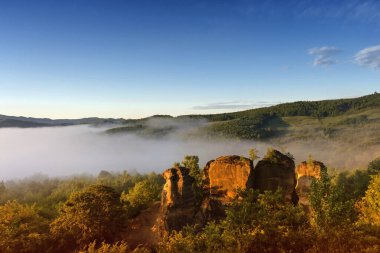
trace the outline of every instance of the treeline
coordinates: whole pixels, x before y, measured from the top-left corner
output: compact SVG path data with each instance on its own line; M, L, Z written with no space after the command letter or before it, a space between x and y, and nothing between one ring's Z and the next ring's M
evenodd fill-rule
M274 106L243 111L232 113L228 113L208 115L191 115L188 117L199 118L206 118L211 121L223 121L246 117L249 118L255 118L261 115L276 115L280 117L299 116L324 117L341 115L349 111L352 112L358 111L362 109L375 108L380 108L380 93L375 93L373 94L357 98L317 101L303 101L281 104Z
M313 180L309 197L311 206L309 211L299 205L295 206L285 200L280 190L274 192L240 191L236 200L226 209L224 218L211 221L203 227L190 226L166 235L159 244L152 248L140 247L132 250L125 241L128 222L159 199L164 181L161 175L153 173L146 175L102 171L97 177L86 176L63 179L31 179L15 182L0 183L0 252L85 252L89 253L160 252L349 252L380 252L380 157L371 162L366 170L341 173L323 171L320 180ZM182 164L190 169L191 174L196 179L195 183L200 184L202 171L199 167L197 156L186 156ZM253 151L251 158L257 157Z

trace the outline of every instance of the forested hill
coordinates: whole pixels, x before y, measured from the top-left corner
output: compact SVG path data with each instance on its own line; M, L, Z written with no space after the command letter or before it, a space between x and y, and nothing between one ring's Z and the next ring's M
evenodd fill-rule
M108 130L109 133L122 133L131 132L139 134L143 136L156 136L161 137L176 130L177 124L156 125L147 123L152 119L156 120L161 119L170 122L183 122L187 124L192 121L207 121L208 123L200 126L196 133L192 132L192 136L197 135L202 137L207 136L222 138L255 139L266 139L279 137L304 138L325 137L332 138L336 137L348 139L344 136L340 136L341 132L347 134L347 130L354 131L358 131L357 127L370 126L370 129L366 129L368 134L375 133L375 137L379 135L375 132L380 129L380 94L374 92L374 94L356 98L331 100L317 101L304 101L281 104L274 106L237 112L205 115L186 115L175 117L160 115L133 121L129 121L125 126ZM380 143L380 135L378 140L373 140Z
M264 139L281 136L293 132L293 135L297 136L300 130L304 131L305 127L314 128L315 131L321 131L328 136L338 132L346 127L350 128L361 125L377 124L374 127L380 131L380 94L376 93L358 98L316 101L304 101L281 104L274 106L231 113L208 115L190 115L184 117L197 118L204 118L211 122L206 128L206 132L212 135L242 138L243 139Z
M353 113L365 109L375 108L380 109L380 94L376 92L373 94L356 98L331 100L313 101L301 101L281 104L273 106L248 110L238 112L217 114L203 115L190 115L180 116L179 118L183 117L198 118L205 118L211 121L223 121L241 118L254 118L260 115L276 115L280 117L299 116L323 117L336 116L351 112Z

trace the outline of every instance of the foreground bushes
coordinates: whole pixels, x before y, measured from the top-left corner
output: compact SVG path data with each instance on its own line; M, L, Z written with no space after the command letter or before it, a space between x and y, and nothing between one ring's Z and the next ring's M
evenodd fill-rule
M102 171L100 178L79 178L60 181L45 179L44 183L27 183L19 185L13 184L0 184L0 252L82 252L86 253L141 252L276 252L307 252L311 253L324 252L365 252L370 253L380 252L380 175L377 169L377 163L371 163L369 170L350 173L322 173L321 178L312 183L310 195L310 209L305 210L300 206L295 206L284 200L281 191L260 193L252 190L239 193L237 199L227 207L224 218L217 221L211 221L203 227L197 226L186 227L181 230L165 236L160 244L154 250L141 247L132 250L124 240L126 221L158 199L162 186L162 178L156 174L132 176L126 173L116 175ZM199 176L199 167L195 166L198 161L193 157L189 157L182 162L194 165L194 173Z
M0 252L4 253L23 252L42 252L46 247L48 237L46 232L48 231L48 222L38 214L37 209L35 205L31 206L19 204L17 201L10 201L0 207Z

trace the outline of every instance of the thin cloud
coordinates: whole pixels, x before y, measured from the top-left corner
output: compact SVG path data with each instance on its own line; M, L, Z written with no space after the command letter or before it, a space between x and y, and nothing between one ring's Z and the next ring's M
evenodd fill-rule
M223 102L211 103L209 104L196 106L192 107L192 109L197 110L225 110L236 109L234 110L243 109L251 109L255 108L264 107L275 105L281 103L279 102L274 102L260 101L253 103L249 103L237 101L233 101L231 102Z
M326 46L317 48L319 47L312 48L308 50L308 54L314 56L313 66L330 66L336 64L338 61L333 57L335 56L341 52L341 50L335 47L331 47Z
M306 17L317 18L340 19L356 21L367 23L373 23L380 24L380 2L373 0L362 1L358 0L347 0L343 5L341 0L322 0L317 2L303 1L296 1L296 4L294 10L295 15L304 18Z
M368 67L375 69L380 69L380 45L376 45L378 46L374 46L363 49L356 54L355 57L355 61L360 65Z

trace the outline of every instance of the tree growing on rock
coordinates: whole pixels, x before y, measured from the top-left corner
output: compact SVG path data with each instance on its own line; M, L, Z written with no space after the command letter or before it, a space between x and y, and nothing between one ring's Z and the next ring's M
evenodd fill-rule
M251 148L249 151L249 157L252 161L253 162L259 158L260 158L258 155L258 150L255 148Z
M195 155L186 155L183 160L182 162L183 166L189 169L190 169L189 175L193 177L200 186L202 179L202 172L199 166L199 157Z

